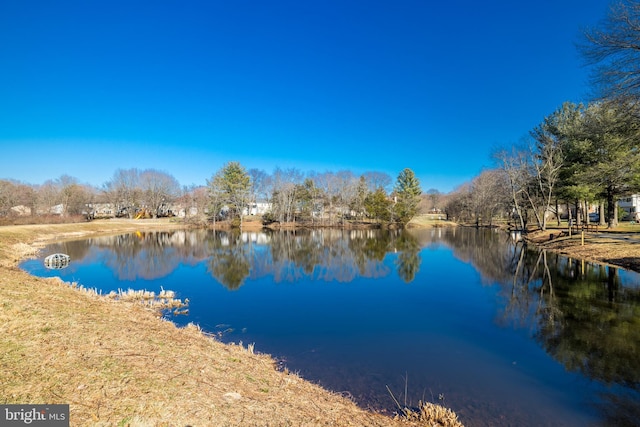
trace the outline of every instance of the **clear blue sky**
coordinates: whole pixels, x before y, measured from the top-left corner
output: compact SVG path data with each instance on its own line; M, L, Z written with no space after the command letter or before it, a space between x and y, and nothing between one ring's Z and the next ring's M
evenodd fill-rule
M382 171L394 177L406 166L415 171L423 187L449 191L491 165L492 149L517 142L566 100L580 102L589 95L588 72L574 47L582 29L596 25L608 12L607 0L461 0L439 1L316 0L102 1L54 1L4 0L0 7L0 177L36 184L68 174L96 187L111 179L116 168L153 168L171 173L182 185L203 184L227 161L239 161L248 169L296 168L302 171Z

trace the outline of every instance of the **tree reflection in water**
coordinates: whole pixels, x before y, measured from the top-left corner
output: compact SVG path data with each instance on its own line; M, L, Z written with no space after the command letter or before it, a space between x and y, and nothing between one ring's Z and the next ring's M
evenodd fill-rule
M634 425L640 416L640 283L621 284L620 269L569 258L528 247L524 242L506 242L503 234L480 230L476 233L467 233L464 238L454 237L453 233L447 233L445 238L459 258L471 263L483 275L483 283L500 285L500 294L504 302L502 312L498 314L498 321L503 325L529 328L534 338L550 355L567 369L604 384L603 402L597 404L611 425Z
M545 309L538 311L536 339L549 354L564 365L567 370L577 372L589 378L602 382L610 387L621 386L634 391L636 405L628 406L630 400L619 395L619 390L613 390L603 397L611 404L622 405L614 411L608 411L609 416L617 417L612 421L616 426L638 421L640 396L640 337L640 288L621 286L618 268L596 265L554 255L547 258L545 253L543 260L548 279L540 281L540 306ZM626 414L635 413L634 418L628 419ZM543 294L545 286L550 290ZM555 294L552 285L555 281Z
M64 242L49 246L48 249L70 254L72 261L79 261L91 256L90 248L101 248L99 263L108 267L120 281L151 280L164 277L176 269L179 264L194 264L205 257L205 253L201 243L209 233L205 230L178 230L169 232L138 232L130 234L97 237L76 241Z
M210 273L222 284L230 289L238 289L247 278L255 278L269 276L276 282L294 282L305 276L324 281L350 282L359 276L372 278L383 277L390 273L388 266L383 262L385 255L390 252L400 251L396 264L400 276L407 282L412 281L420 266L419 247L416 238L405 232L382 232L378 230L324 230L288 230L259 234L260 242L258 238L251 239L238 232L228 231L213 233L207 240L207 250L210 255L208 266ZM268 244L268 251L264 250L264 244ZM256 250L262 245L262 250Z
M50 246L50 250L70 254L72 260L79 261L90 255L90 247L109 248L103 253L101 262L115 272L118 279L124 281L151 280L167 276L181 264L192 265L206 259L208 271L215 279L229 289L237 289L242 286L247 278L271 276L275 282L294 282L304 276L311 276L315 280L349 282L358 276L374 278L387 276L391 271L383 261L388 253L399 253L395 264L399 275L406 283L413 280L420 267L419 244L415 237L404 231L322 229L318 230L290 230L269 232L242 233L237 230L222 231L186 230L163 232L140 232L126 235L104 236L78 241L66 242Z
M420 247L416 238L407 233L401 233L396 240L396 247L399 253L395 263L400 278L406 283L412 282L419 270L421 264Z
M247 246L242 242L240 230L231 230L233 231L222 233L214 233L207 241L207 245L211 255L208 262L208 270L212 275L216 279L230 290L236 290L241 286L249 275L251 270L251 262L249 253L251 246Z

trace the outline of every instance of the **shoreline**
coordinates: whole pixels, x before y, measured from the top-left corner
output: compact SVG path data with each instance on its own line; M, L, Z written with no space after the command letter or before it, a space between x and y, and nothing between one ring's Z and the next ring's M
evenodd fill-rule
M552 235L557 236L560 229L547 229L549 230L530 233L524 239L542 250L549 250L569 257L625 269L640 273L640 233L626 230L606 230L584 233L584 246L581 233L562 237L551 238Z
M367 425L371 426L432 425L437 418L443 425L461 426L453 413L438 405L428 404L421 411L394 418L362 409L349 399L324 389L289 372L278 371L274 359L268 355L254 353L253 347L222 343L205 335L197 326L179 328L171 322L158 318L158 313L137 303L111 300L92 291L72 286L58 279L43 279L32 276L16 267L20 260L32 255L47 243L104 234L188 228L188 225L161 220L108 220L75 224L0 226L0 304L4 308L0 313L0 368L8 374L0 379L4 403L55 403L70 404L71 425L249 425Z
M585 231L583 237L582 232L573 233L570 237L566 233L566 228L551 227L546 230L535 230L522 235L522 240L541 250L548 250L572 258L576 258L591 262L628 270L640 273L640 225L635 229L620 227L611 230L606 228L595 231ZM502 225L494 225L493 228L498 228L508 233L518 231ZM463 227L478 228L474 225L464 225L457 225Z

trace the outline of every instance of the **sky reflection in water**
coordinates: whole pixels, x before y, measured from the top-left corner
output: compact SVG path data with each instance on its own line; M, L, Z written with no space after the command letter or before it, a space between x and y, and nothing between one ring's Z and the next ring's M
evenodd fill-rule
M254 343L256 350L272 354L289 369L332 390L352 395L361 405L392 412L395 407L386 387L390 388L398 400L414 406L420 400L439 401L455 409L467 426L498 425L631 425L639 416L640 353L640 282L637 274L594 265L514 245L505 233L488 230L438 229L406 232L324 230L244 234L228 232L178 231L103 237L51 245L40 256L60 251L72 255L71 265L63 270L45 270L41 259L26 261L21 267L39 276L56 276L107 292L120 289L176 290L181 298L189 298L189 315L171 318L178 324L199 323L206 331L219 333L223 341Z

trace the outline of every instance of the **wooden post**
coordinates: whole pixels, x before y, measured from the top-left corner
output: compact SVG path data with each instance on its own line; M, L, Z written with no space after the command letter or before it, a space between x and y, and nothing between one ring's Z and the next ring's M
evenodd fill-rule
M581 246L584 246L584 231L582 231L581 234Z

